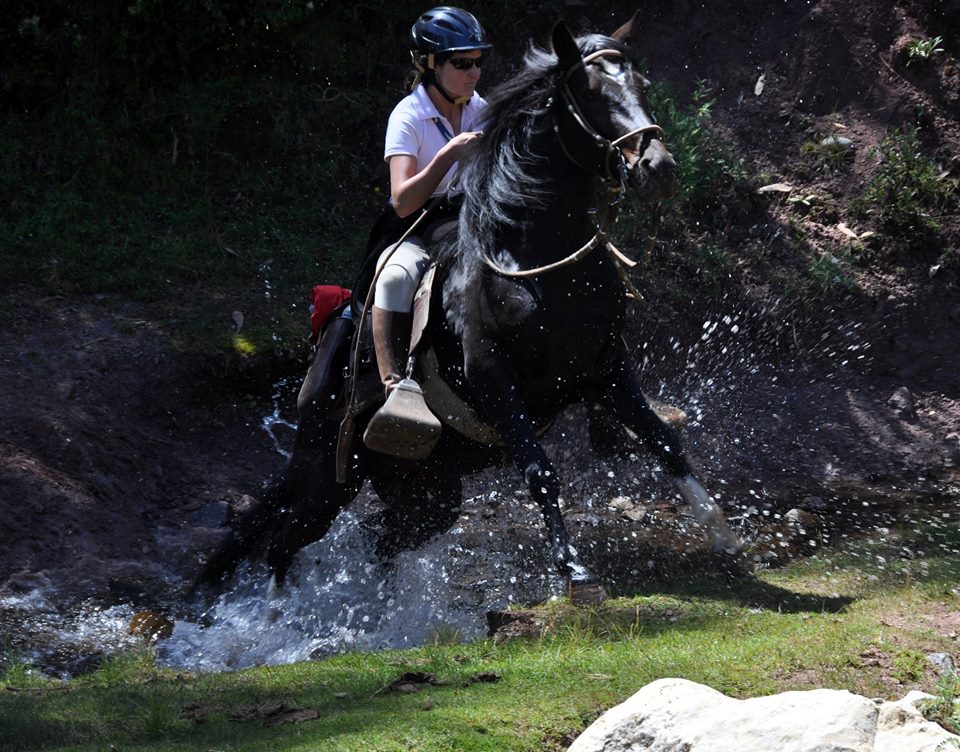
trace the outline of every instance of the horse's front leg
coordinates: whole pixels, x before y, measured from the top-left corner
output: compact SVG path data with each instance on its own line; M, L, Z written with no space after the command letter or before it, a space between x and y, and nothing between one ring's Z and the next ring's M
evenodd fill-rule
M510 378L506 364L488 357L483 364L474 363L468 370L468 378L477 397L476 404L481 405L485 416L501 436L511 457L522 474L532 496L540 507L546 525L552 557L562 576L567 579L571 599L577 603L596 602L606 599L606 595L597 577L581 562L575 549L571 544L559 507L559 481L556 471L543 450L514 380Z
M626 365L617 370L605 389L602 402L628 427L634 431L647 448L671 474L680 493L689 505L698 522L711 539L713 552L722 568L732 574L742 574L745 567L742 556L743 545L736 534L731 530L721 510L693 474L685 456L678 433L657 416L642 393Z

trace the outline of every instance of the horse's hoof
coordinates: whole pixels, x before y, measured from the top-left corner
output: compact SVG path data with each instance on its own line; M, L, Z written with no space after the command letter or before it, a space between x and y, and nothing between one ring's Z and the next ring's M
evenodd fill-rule
M610 597L598 580L592 578L584 580L575 580L571 579L568 586L568 594L572 605L598 605L606 600Z
M754 565L752 557L742 548L720 548L712 551L712 558L716 567L729 582L742 580L752 577L754 573Z

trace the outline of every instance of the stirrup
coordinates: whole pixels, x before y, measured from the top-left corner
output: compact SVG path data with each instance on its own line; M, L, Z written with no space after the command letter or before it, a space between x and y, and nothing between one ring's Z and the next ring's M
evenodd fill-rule
M429 456L440 437L441 423L429 409L424 399L422 390L415 380L408 375L394 387L384 403L371 418L363 435L363 442L371 450L404 459L419 460Z

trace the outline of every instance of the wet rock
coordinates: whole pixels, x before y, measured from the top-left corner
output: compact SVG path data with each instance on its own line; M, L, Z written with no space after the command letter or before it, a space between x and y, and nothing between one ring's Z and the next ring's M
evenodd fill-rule
M811 553L820 542L823 521L820 517L805 509L795 508L785 513L779 523L771 529L766 548L757 552L761 560L770 563L779 562L784 563L789 559L807 553Z
M647 514L647 510L642 506L635 503L628 497L622 496L616 496L608 502L608 509L619 514L625 518L638 523L643 521Z
M673 405L648 398L651 407L660 419L676 430L681 430L687 427L689 423L689 415L683 410Z
M149 642L153 642L170 637L173 633L174 625L172 621L155 611L141 611L134 614L129 627L129 634L142 637Z
M614 511L621 513L633 508L634 505L632 501L629 497L622 496L618 496L611 499L608 503L608 508Z
M783 526L790 534L794 538L801 540L811 537L816 534L822 524L820 518L808 510L795 508L788 511L783 517Z
M252 509L257 503L256 498L248 494L242 494L241 496L232 502L232 512L231 516L244 514Z
M799 509L816 514L823 514L830 511L830 504L821 497L813 496L807 496L799 502Z
M230 516L231 510L229 503L222 500L215 502L206 504L195 511L191 516L191 521L194 525L202 527L223 527L228 521Z
M21 593L25 593L37 590L47 590L53 587L51 580L47 575L46 571L32 572L28 570L24 570L11 576L0 588L0 594Z
M914 398L908 387L899 387L887 401L888 405L892 407L897 416L901 418L911 419L915 417Z
M536 638L541 637L546 629L546 622L533 612L525 611L487 611L488 636L493 637L495 642L506 642L514 639L531 637Z

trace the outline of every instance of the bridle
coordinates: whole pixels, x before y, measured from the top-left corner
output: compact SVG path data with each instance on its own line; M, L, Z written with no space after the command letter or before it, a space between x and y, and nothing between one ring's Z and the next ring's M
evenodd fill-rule
M570 255L556 262L531 269L515 271L504 269L486 255L483 260L494 271L504 276L516 278L532 277L567 266L584 258L602 244L607 250L631 297L642 298L629 278L624 267L632 268L638 264L627 257L615 247L607 235L617 218L620 204L627 187L629 167L622 147L623 143L639 134L643 134L639 151L642 155L655 135L663 138L663 130L657 124L648 124L634 129L611 140L602 135L589 123L570 87L569 81L576 73L598 59L606 57L625 57L619 50L608 48L591 53L563 73L559 86L562 104L549 100L548 107L560 106L553 128L564 155L578 168L603 179L608 184L608 197L604 220L597 223L597 231L587 243ZM602 168L598 170L584 166L571 152L564 140L560 127L559 117L564 111L570 115L581 133L585 134L593 144L602 150ZM648 236L646 256L650 255L659 228L660 212L658 204L655 211L653 232ZM599 209L593 209L592 214L599 216Z
M634 129L612 140L606 138L593 127L583 112L569 84L572 77L578 72L594 61L605 57L624 58L623 52L613 49L603 49L588 55L564 73L560 83L560 92L563 102L563 109L568 113L579 128L599 149L603 150L603 171L598 171L586 167L575 157L564 141L558 117L554 125L554 130L565 156L578 167L586 172L594 174L610 182L619 182L619 190L625 190L628 167L621 144L639 134L644 134L638 151L641 155L646 149L655 135L662 139L664 134L660 126L651 123Z

